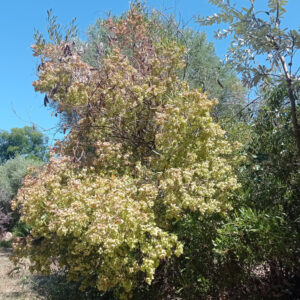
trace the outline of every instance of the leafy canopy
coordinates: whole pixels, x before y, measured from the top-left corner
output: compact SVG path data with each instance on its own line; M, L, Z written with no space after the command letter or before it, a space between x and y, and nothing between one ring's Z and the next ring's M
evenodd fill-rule
M26 156L43 160L47 160L47 139L41 132L34 128L30 126L26 126L22 128L12 128L10 132L4 131L0 131L0 162L2 163L19 155Z
M154 40L158 36L164 36L168 39L172 39L185 46L185 52L184 57L185 67L179 71L179 76L188 82L190 88L201 88L203 92L207 92L210 99L216 98L219 102L214 108L214 118L219 119L235 115L241 109L245 102L246 87L244 88L230 65L224 64L216 54L213 43L208 43L205 32L197 32L189 28L181 27L173 16L165 15L159 11L155 10L148 13L145 7L141 6L139 11L146 18L150 19L152 24L149 30L149 34ZM87 34L87 42L76 40L76 46L82 57L82 60L97 69L101 63L101 59L110 48L109 33L108 29L103 24L103 19L98 19L95 23L89 26Z
M15 245L16 259L27 255L33 263L32 269L49 273L51 264L54 258L68 271L68 279L81 281L81 287L95 286L104 291L114 288L128 294L141 281L151 284L157 268L162 261L182 253L184 246L173 231L173 223L193 213L204 216L215 213L226 214L231 207L229 199L238 185L229 158L233 163L239 160L232 153L233 147L224 137L224 131L212 120L211 111L216 102L211 100L198 89L191 89L186 82L179 79L178 73L184 66L184 46L165 35L152 37L150 32L155 24L140 12L139 6L134 5L122 18L108 18L103 22L110 45L96 69L84 62L74 43L67 41L50 42L33 46L34 54L40 56L39 79L33 83L35 90L46 94L47 99L59 115L76 113L76 121L68 124L69 133L63 141L57 144L50 162L37 177L27 176L23 187L19 192L17 204L22 205L22 218L32 229L29 236Z
M8 160L7 162L0 166L0 205L6 212L11 211L11 202L17 194L18 190L21 186L25 176L28 172L27 171L30 166L34 167L38 167L42 165L42 162L35 159L26 158L20 157L22 156L18 156L13 159Z
M208 1L219 8L220 12L205 18L198 17L198 21L204 25L220 24L222 22L229 24L229 28L216 32L216 38L223 38L232 35L232 40L228 57L229 62L242 75L244 83L251 87L258 87L265 93L269 90L275 88L285 89L285 97L282 98L283 101L288 100L289 102L294 133L295 143L297 145L298 155L300 158L300 136L299 113L299 87L300 79L298 66L294 64L300 45L300 30L284 28L281 25L281 21L285 13L286 0L269 0L263 9L257 9L258 1L249 0L249 6L245 7L234 4L230 1L214 0Z

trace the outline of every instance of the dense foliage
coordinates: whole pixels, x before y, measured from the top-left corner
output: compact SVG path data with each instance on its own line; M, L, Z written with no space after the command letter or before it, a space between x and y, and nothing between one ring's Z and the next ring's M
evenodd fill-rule
M2 208L0 208L0 240L6 231L8 226L9 226L10 218L10 214L6 213L4 213Z
M0 205L6 212L10 211L11 203L12 199L17 195L18 190L21 186L29 166L36 167L41 166L43 162L34 159L25 158L18 156L16 158L8 160L8 161L0 166Z
M3 163L8 160L14 158L18 155L25 156L31 158L36 158L43 161L47 159L47 138L39 131L33 127L27 126L21 128L12 128L10 132L4 131L0 131L0 163Z
M156 11L149 13L139 1L134 1L130 10L119 17L100 19L88 29L88 42L83 42L75 36L76 28L72 26L64 33L49 12L49 41L37 32L33 52L40 60L38 79L33 83L35 90L44 94L44 104L49 105L60 119L61 128L67 135L53 147L49 163L37 172L32 167L13 205L21 210L22 220L30 231L27 237L17 239L14 244L14 262L28 256L32 263L32 270L49 274L54 263L87 294L103 294L108 297L143 299L249 299L299 298L300 192L299 157L297 139L297 120L299 116L299 86L297 76L292 74L292 65L286 71L284 61L288 55L293 59L299 38L296 31L287 32L279 28L286 1L270 0L263 17L254 9L255 1L250 1L249 9L231 5L231 1L211 0L222 12L199 21L206 25L221 21L232 23L228 31L218 32L219 37L234 32L233 40L238 43L239 48L232 44L228 64L223 64L214 53L213 46L206 41L205 35L189 29L179 28L174 19ZM245 105L245 90L232 68L242 73L244 83L251 87L256 86L259 97ZM255 66L254 61L261 54L269 55L266 65ZM5 166L19 160L28 161L18 156L1 167L2 175ZM3 174L1 186L8 187ZM281 37L284 47L276 47ZM19 189L21 178L13 190Z
M204 25L220 24L222 22L230 26L226 29L216 31L216 38L222 38L232 35L232 40L231 45L228 50L228 59L230 64L242 75L244 83L250 87L259 87L260 91L267 92L274 89L285 87L285 97L281 97L280 100L288 99L288 103L290 107L290 116L293 127L294 135L294 141L297 147L298 157L300 157L300 140L299 107L299 87L300 77L298 73L299 69L295 63L299 57L300 41L300 29L288 29L281 23L286 11L287 0L271 0L265 1L262 6L258 6L258 3L252 0L248 0L248 6L238 5L230 1L216 0L210 0L208 1L218 7L220 11L212 16L205 18L198 18L199 22Z
M213 16L198 19L202 24L207 25L223 22L230 24L228 29L216 32L216 36L220 38L233 35L228 57L230 63L243 77L244 83L251 87L258 87L260 103L249 123L230 124L229 135L243 142L247 160L238 172L239 180L243 187L238 201L234 204L235 212L218 230L218 235L214 243L216 251L224 264L232 267L236 265L234 283L237 288L243 283L254 286L250 295L260 297L299 297L299 247L300 243L299 230L300 179L299 166L300 133L299 128L299 82L298 67L295 63L299 41L299 30L290 30L281 26L287 1L269 0L263 8L257 9L258 2L249 1L249 7L243 7L227 1L211 0L210 2L221 10Z
M191 88L198 88L207 93L210 99L218 99L218 104L214 106L214 119L222 119L231 117L239 111L245 103L246 97L245 98L246 90L230 65L224 64L216 54L213 43L207 41L205 32L197 32L190 28L181 28L176 19L172 16L165 15L157 10L153 10L150 14L143 5L139 6L140 12L145 18L149 18L152 24L149 30L149 34L154 40L159 36L166 36L184 45L185 49L184 59L185 67L178 71L178 75L186 81ZM87 63L94 68L99 68L103 56L110 47L107 28L103 24L103 19L98 19L95 23L88 27L87 42L77 40L76 45L82 56L83 61Z
M176 234L175 223L193 214L204 217L214 214L225 215L231 208L230 200L233 192L238 186L230 161L234 164L239 160L232 154L233 148L224 136L224 131L212 119L210 112L217 101L211 101L199 89L190 89L186 82L179 79L178 72L183 66L184 47L166 36L153 37L148 33L154 24L141 14L134 5L126 16L119 19L108 18L103 24L109 33L110 47L97 70L83 62L74 45L65 41L55 43L39 43L33 46L35 55L40 56L39 79L33 83L36 90L47 94L47 98L59 114L74 112L79 120L70 127L70 132L62 143L58 144L55 149L56 153L38 176L30 176L26 178L23 188L19 191L17 203L22 206L22 218L32 229L29 236L15 244L16 257L29 256L33 264L32 269L48 273L53 259L57 260L59 265L67 269L69 279L82 282L80 287L95 286L104 291L112 288L128 293L140 282L152 283L157 268L162 261L166 261L174 255L181 256L184 245Z
M0 131L0 208L3 214L10 215L7 229L11 231L15 225L19 234L27 226L23 223L18 224L19 216L18 210L12 213L11 206L12 200L16 197L18 190L21 186L25 176L28 174L28 168L33 167L35 168L41 166L48 157L47 144L47 138L39 131L32 127L25 126L24 128L12 128L10 132L4 131Z

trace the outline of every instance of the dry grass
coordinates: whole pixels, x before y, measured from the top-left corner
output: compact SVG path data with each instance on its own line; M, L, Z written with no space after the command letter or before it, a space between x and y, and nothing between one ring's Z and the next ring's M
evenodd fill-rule
M78 290L78 284L66 281L64 274L55 267L53 267L53 273L48 276L43 276L36 274L31 274L28 268L30 264L28 260L22 264L15 268L13 264L9 259L9 256L13 253L11 248L0 248L0 300L12 300L10 299L19 300L93 300L97 299L110 300L114 298L109 295L102 297L101 293L95 289L90 289L86 291L82 292Z
M16 269L8 257L12 254L12 250L8 248L0 248L0 299L3 300L9 299L20 300L24 300L45 299L32 289L32 285L31 280L32 276L25 265L22 265L17 268Z

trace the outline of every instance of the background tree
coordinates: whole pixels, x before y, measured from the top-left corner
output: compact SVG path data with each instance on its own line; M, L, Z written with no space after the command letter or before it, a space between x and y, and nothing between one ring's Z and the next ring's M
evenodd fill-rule
M216 55L213 43L207 41L205 33L196 32L190 29L182 29L182 41L185 45L187 49L186 59L185 78L192 88L201 88L205 93L206 91L211 99L217 99L218 103L214 110L214 117L222 122L236 114L246 103L246 97L247 89L243 87L241 82L238 78L236 74L228 64L224 64L220 58Z
M294 64L294 57L299 46L299 31L281 29L281 21L285 11L284 6L288 1L269 1L266 9L255 10L256 1L249 1L249 8L231 4L231 1L209 1L220 8L220 12L211 17L199 18L199 22L205 25L223 22L231 24L228 29L216 32L216 36L220 38L233 34L228 58L229 62L243 76L243 82L251 88L258 87L257 92L261 100L254 115L248 123L230 123L229 137L243 141L245 153L247 157L246 163L238 171L239 180L242 184L241 194L234 206L236 211L219 229L214 243L215 249L224 265L230 269L236 265L235 275L236 286L243 286L243 282L249 285L253 282L253 269L260 264L268 267L270 272L265 272L266 278L273 283L264 289L269 295L298 296L299 269L295 262L299 256L299 207L300 191L298 118L299 114L299 102L298 98L299 82L298 71ZM260 287L255 284L253 291ZM258 295L262 295L262 291L258 291Z
M11 211L11 203L14 198L17 194L18 190L21 186L25 176L28 172L28 167L36 167L40 166L44 163L36 159L29 158L25 158L20 156L18 156L13 159L8 160L4 164L0 165L0 207L3 208L5 212Z
M16 197L18 190L21 186L26 175L29 167L40 167L48 158L47 141L48 139L41 132L31 127L27 126L23 128L12 128L10 132L4 131L0 131L0 163L1 161L0 170L0 206L2 213L11 214L11 206L12 200ZM11 215L9 228L10 230L17 225L20 216L18 210ZM22 230L23 225L21 224L19 229Z
M10 159L15 158L18 154L25 157L36 158L45 161L47 158L47 143L48 139L41 132L34 128L29 126L26 126L22 128L12 128L10 132L6 131L0 131L0 162L3 163Z
M208 43L205 32L197 32L192 29L181 26L172 15L167 15L155 10L148 12L146 6L140 6L140 11L145 17L150 19L153 23L150 33L154 40L159 35L174 39L183 44L186 49L185 59L186 67L180 71L180 76L186 80L191 88L201 88L203 92L207 92L210 99L218 99L219 104L214 107L214 116L218 119L227 119L231 117L241 110L246 103L246 97L247 89L243 87L241 82L232 69L229 64L224 64L216 54L213 43ZM77 40L77 48L82 55L82 59L94 68L98 69L102 58L110 49L109 40L109 33L103 24L104 20L99 19L92 25L90 25L87 31L87 41ZM127 17L124 13L120 18Z
M276 87L286 90L285 96L282 101L288 100L290 107L290 112L298 154L300 157L300 128L298 119L299 117L299 100L298 96L300 79L298 66L294 66L294 59L296 54L300 47L300 30L283 28L282 30L281 23L285 11L286 0L268 0L267 7L256 9L255 1L249 0L249 7L241 7L236 5L232 5L231 1L215 0L208 1L219 8L220 12L206 18L198 18L199 22L204 25L209 25L222 22L230 24L229 28L225 30L216 32L216 38L224 38L232 33L232 41L229 50L229 63L236 68L236 70L242 74L243 82L250 87L259 86L262 91L272 90Z
M255 119L249 124L244 124L230 132L244 140L244 149L247 159L244 165L237 171L239 181L242 185L241 192L234 206L234 212L230 218L226 220L218 230L214 244L218 259L230 270L235 266L239 267L233 272L232 283L236 288L233 297L244 285L251 286L252 295L262 296L299 297L299 266L297 262L299 257L300 231L299 222L300 208L300 176L297 149L295 144L293 128L290 116L290 111L287 107L283 108L277 106L282 104L282 94L275 91L265 100L265 104L260 106ZM256 283L254 270L259 265L265 268L261 283L265 288Z

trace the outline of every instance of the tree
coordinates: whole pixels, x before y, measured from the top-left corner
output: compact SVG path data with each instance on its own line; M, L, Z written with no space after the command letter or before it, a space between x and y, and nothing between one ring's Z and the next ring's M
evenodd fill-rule
M214 108L214 115L217 120L231 117L237 113L245 105L246 101L245 93L248 91L243 87L241 82L232 69L228 64L224 64L216 54L213 43L207 41L206 36L204 32L197 32L189 28L182 28L173 16L165 15L155 9L149 14L145 6L141 6L140 11L145 18L149 18L153 23L150 34L154 39L160 35L176 40L185 46L186 50L184 58L186 65L184 69L180 71L180 76L187 81L191 88L201 88L203 92L207 92L210 99L218 99L218 103ZM76 40L76 46L82 56L82 60L90 65L94 68L98 69L102 59L105 54L110 48L108 36L110 35L107 29L103 24L104 19L98 19L93 25L89 26L87 33L87 41ZM126 16L124 14L121 18Z
M231 207L230 200L234 191L238 186L232 165L239 160L232 152L234 147L224 138L225 133L210 115L216 101L212 101L198 89L191 89L186 82L179 79L178 75L184 66L184 46L167 36L151 36L153 23L140 12L139 6L133 5L124 18L108 18L103 25L107 29L110 47L101 60L98 70L83 61L72 41L62 39L50 42L43 41L33 46L34 55L39 56L41 60L38 80L33 83L35 90L45 94L58 115L75 111L78 121L69 125L69 135L55 147L53 156L39 175L27 177L15 203L21 205L22 218L32 229L29 236L15 244L15 260L26 255L33 261L32 270L48 273L54 258L67 270L69 279L81 282L82 289L92 286L104 291L112 289L128 294L139 284L152 282L157 268L164 261L182 254L183 246L174 229L175 223L192 215L204 218L213 214L225 215Z
M207 18L198 18L199 22L204 25L209 25L222 22L230 24L229 28L216 33L217 38L227 37L229 34L233 34L233 40L229 49L229 62L242 74L244 83L251 87L258 86L264 91L271 90L275 87L280 87L286 90L286 95L282 101L288 100L290 107L291 118L294 130L295 142L297 146L298 155L300 155L300 132L298 103L299 87L300 78L298 74L299 69L293 64L295 55L300 46L300 31L292 29L290 30L281 28L281 20L285 12L286 0L268 0L267 8L256 10L255 1L249 0L249 7L241 7L231 4L230 0L226 1L218 0L210 0L209 2L217 6L222 11Z
M0 220L2 215L2 221L7 223L7 227L10 231L13 230L16 235L26 234L27 230L27 225L19 221L20 217L19 210L12 211L11 205L17 194L19 189L22 185L24 179L26 175L30 173L30 168L38 168L42 166L43 162L39 160L30 158L25 158L20 156L16 156L16 157L5 162L4 164L0 165ZM8 218L4 218L5 215Z
M46 161L47 157L47 138L39 131L32 127L26 126L22 128L12 128L10 132L4 131L0 131L0 162L3 163L10 159L14 158L18 155L35 158Z
M185 45L188 50L186 56L185 80L186 80L192 88L201 88L203 92L207 92L211 99L218 99L218 103L214 109L214 117L221 122L233 116L242 109L246 102L246 95L247 89L243 87L241 82L236 74L228 64L224 64L216 54L213 43L209 43L207 42L205 33L196 32L190 29L183 29L182 33Z
M238 128L237 132L244 141L244 150L248 156L238 173L238 179L242 186L241 192L234 204L233 214L219 228L214 242L215 250L223 264L231 267L235 265L239 267L234 273L235 283L239 288L245 284L250 287L252 281L251 296L257 294L257 298L274 297L284 297L288 295L293 298L297 298L299 294L297 280L299 272L299 264L297 263L299 255L299 236L300 228L299 224L300 206L300 180L299 163L289 108L282 106L282 89L273 90L271 95L265 95L264 105L260 105L255 119L249 124L243 124L242 131ZM263 293L257 283L253 284L253 270L258 266L265 266L264 277L265 285Z
M35 159L28 158L24 158L20 156L18 156L5 162L4 164L0 165L0 206L7 212L11 211L11 202L13 198L17 195L18 190L21 186L25 176L28 172L28 167L39 167L44 163Z
M300 197L299 182L299 101L299 80L298 71L293 63L299 44L299 31L281 29L281 23L287 1L270 0L266 9L261 7L261 2L249 1L249 7L242 7L239 3L234 5L229 1L209 1L220 8L220 12L210 17L198 19L200 23L207 25L224 22L230 25L228 29L216 33L216 38L224 38L232 33L232 41L229 50L228 61L242 76L244 84L251 88L256 87L261 100L250 122L232 124L229 134L230 139L238 137L243 143L247 159L238 172L239 181L242 185L241 193L235 202L233 212L219 229L214 241L214 251L219 255L218 260L230 270L234 269L232 278L236 287L249 286L253 280L253 271L257 265L266 266L265 277L271 284L264 287L265 294L258 292L258 298L271 297L276 294L284 297L288 294L298 297L297 282L299 268L296 262L299 255L299 201ZM253 285L251 298L258 289L257 283Z

